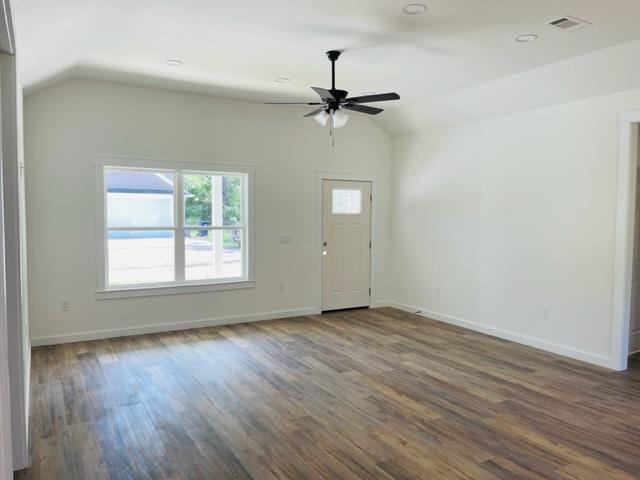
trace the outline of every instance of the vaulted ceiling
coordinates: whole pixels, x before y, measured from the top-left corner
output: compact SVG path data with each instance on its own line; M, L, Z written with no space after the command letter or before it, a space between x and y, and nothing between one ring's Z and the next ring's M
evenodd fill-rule
M426 14L410 16L403 13L405 1L393 0L71 0L21 0L15 3L21 73L27 94L69 77L100 78L254 100L316 100L309 86L329 86L329 64L323 52L332 48L345 50L337 66L337 86L353 93L397 91L403 98L374 120L394 135L438 125L437 115L464 118L465 105L473 104L472 97L482 95L484 103L510 103L529 94L521 90L546 71L547 83L568 87L583 74L581 70L557 67L557 62L640 39L640 2L633 0L422 0L429 6ZM547 25L549 21L569 14L594 24L571 33ZM516 35L536 33L539 40L529 43L515 42ZM632 71L628 83L640 85L640 72ZM179 59L184 63L177 68L165 64L166 59ZM510 88L499 83L506 78L516 79ZM290 77L289 83L275 83L277 77ZM593 63L587 56L584 65ZM292 107L293 116L301 113Z

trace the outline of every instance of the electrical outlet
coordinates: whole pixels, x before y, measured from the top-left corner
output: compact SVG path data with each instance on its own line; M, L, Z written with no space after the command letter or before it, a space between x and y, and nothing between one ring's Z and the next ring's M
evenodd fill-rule
M284 293L285 287L284 288L284 283L281 283L279 284L278 293Z
M60 305L60 311L66 312L70 310L70 304L69 300L63 300Z
M542 317L545 318L550 318L552 313L552 311L551 306L547 305L544 305L542 309Z

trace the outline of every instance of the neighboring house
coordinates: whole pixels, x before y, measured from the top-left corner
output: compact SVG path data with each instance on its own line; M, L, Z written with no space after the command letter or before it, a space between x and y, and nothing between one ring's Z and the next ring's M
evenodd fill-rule
M116 170L108 170L106 182L109 209L107 213L110 226L124 227L129 226L171 226L173 222L173 181L170 176L155 172ZM172 233L168 231L110 231L109 238L171 237Z

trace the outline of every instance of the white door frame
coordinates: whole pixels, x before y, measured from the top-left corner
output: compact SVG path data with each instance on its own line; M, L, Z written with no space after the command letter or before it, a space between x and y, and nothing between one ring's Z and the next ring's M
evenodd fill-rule
M620 115L620 128L617 191L616 225L614 251L614 268L612 309L612 322L610 352L610 367L616 370L623 370L627 368L630 328L630 315L632 284L632 274L634 231L634 220L636 204L636 181L638 162L638 134L640 122L640 109L624 111Z
M0 480L9 480L13 475L12 423L11 408L10 367L9 341L5 282L4 229L4 207L2 198L4 194L2 175L3 157L0 149L0 265ZM2 134L0 125L0 139Z
M15 130L16 126L15 104L22 101L21 92L19 100L15 78L15 42L12 11L9 0L0 0L0 63L2 99L0 103L1 119L0 137L3 145L0 149L0 366L0 457L0 480L13 478L13 470L23 468L26 464L26 416L23 384L19 381L17 386L12 381L18 369L17 376L21 376L22 362L15 366L12 361L18 360L15 354L15 342L22 339L15 336L20 326L15 324L18 319L9 316L6 279L5 246L6 236L16 232L5 231L5 179L3 178L6 164L15 161L17 156L18 136ZM12 278L17 284L19 279Z
M377 197L375 176L364 174L355 174L332 172L317 172L316 177L316 241L315 241L317 260L317 270L318 274L316 280L317 303L319 311L322 311L322 212L323 180L362 181L371 183L371 194L373 200L371 204L371 239L372 245L370 253L370 286L371 290L370 303L370 307L374 307L377 299L375 286L376 270L376 251L378 242L376 201Z

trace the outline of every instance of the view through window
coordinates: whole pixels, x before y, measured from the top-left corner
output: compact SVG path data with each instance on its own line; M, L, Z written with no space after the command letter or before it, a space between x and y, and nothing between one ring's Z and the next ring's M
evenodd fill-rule
M246 275L246 220L245 216L246 174L201 172L113 167L104 167L104 184L106 223L105 227L106 287L119 287L164 284L184 284L243 279Z

